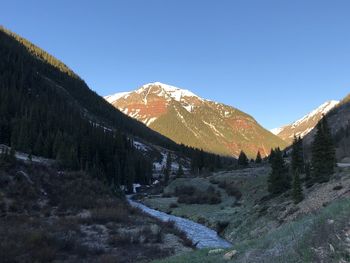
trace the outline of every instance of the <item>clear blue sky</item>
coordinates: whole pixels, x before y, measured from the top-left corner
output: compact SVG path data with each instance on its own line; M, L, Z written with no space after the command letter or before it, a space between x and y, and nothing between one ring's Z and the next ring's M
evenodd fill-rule
M82 77L92 89L102 95L134 89L147 82L159 81L188 89L203 97L232 105L252 115L263 125L268 128L273 128L295 120L325 101L331 99L340 99L350 91L350 0L330 0L219 0L144 0L104 1L62 0L58 1L38 0L2 1L0 12L0 24L30 40L63 61Z

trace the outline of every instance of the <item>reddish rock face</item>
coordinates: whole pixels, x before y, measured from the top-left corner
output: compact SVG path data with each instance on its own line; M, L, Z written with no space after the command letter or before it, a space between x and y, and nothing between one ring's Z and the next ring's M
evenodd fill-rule
M164 114L167 113L167 106L166 101L162 100L153 100L146 104L140 103L134 103L128 104L126 108L132 113L133 112L138 112L138 114L142 116L153 117L159 117Z

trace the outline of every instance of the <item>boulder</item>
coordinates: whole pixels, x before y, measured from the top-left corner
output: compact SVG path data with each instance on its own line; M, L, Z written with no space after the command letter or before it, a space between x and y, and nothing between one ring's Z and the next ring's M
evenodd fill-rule
M238 252L236 250L232 250L232 251L227 252L223 257L225 260L231 260Z

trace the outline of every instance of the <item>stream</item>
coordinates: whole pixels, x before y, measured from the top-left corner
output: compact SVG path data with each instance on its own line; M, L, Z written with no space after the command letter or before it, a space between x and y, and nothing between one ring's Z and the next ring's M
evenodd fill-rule
M217 232L205 226L190 220L172 215L167 214L163 212L150 208L136 201L132 200L128 196L128 201L131 206L141 209L144 212L164 222L169 221L173 221L178 229L186 233L187 237L195 244L197 248L227 248L232 247L232 244L227 241L219 236Z

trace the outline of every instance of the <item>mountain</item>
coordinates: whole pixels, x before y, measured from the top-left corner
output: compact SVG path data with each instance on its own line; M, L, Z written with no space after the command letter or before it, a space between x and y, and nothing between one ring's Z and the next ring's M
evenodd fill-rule
M272 129L271 132L278 136L289 144L293 142L294 135L298 137L299 136L302 138L310 132L317 124L322 117L339 104L340 101L332 100L324 103L300 119L296 121L291 124L278 128Z
M333 140L336 148L336 152L337 160L340 161L345 160L348 164L350 161L350 94L349 94L327 113L325 115L331 132L333 136ZM310 156L311 149L311 145L313 141L316 130L317 129L313 129L303 138L303 142L306 156Z
M207 151L223 155L234 156L238 156L241 150L245 151L249 157L254 158L259 150L263 156L269 154L271 147L285 147L287 143L263 128L254 118L243 112L233 107L220 103L204 99L187 90L158 82L144 85L135 91L119 93L104 97L108 102L126 114L142 122L152 129L179 143L203 149Z

